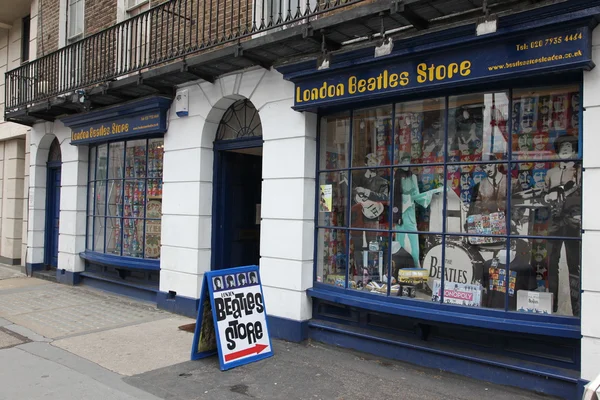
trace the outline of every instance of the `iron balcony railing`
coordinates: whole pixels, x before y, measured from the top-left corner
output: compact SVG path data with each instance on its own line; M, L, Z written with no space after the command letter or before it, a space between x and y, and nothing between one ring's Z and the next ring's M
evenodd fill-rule
M7 72L5 77L6 113L21 109L30 105L139 71L232 42L247 39L260 33L300 23L317 15L361 2L366 0L170 0L113 26Z

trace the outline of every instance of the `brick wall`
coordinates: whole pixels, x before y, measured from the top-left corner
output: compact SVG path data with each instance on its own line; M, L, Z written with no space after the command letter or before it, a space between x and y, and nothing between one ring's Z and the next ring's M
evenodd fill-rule
M117 0L86 0L85 5L85 22L84 26L85 32L85 36L88 36L116 24L117 18Z
M60 0L39 0L40 14L40 18L38 18L38 32L39 38L37 42L38 57L42 56L58 49L59 47L60 12L65 10L60 10ZM117 18L117 0L85 0L84 23L84 32L85 36L89 36L97 32L116 24Z
M38 23L37 57L40 57L53 51L58 49L59 35L59 26L60 0L39 0Z
M169 2L165 0L152 0L148 3L130 12L131 16L163 3L169 3L125 24L110 30L106 34L88 41L76 42L69 53L61 53L60 57L50 59L34 73L42 83L39 90L46 90L50 93L70 91L82 85L94 84L147 66L165 63L170 59L188 52L214 46L229 46L233 43L221 44L222 42L251 32L253 27L264 28L287 16L289 8L293 17L299 9L304 12L306 0L181 0ZM38 27L38 57L58 49L60 30L60 2L70 0L39 0L41 9ZM84 33L87 37L117 24L118 0L85 0Z

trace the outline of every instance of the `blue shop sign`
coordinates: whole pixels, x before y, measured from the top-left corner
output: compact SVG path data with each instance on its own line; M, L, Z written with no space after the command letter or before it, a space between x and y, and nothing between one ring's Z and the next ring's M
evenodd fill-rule
M62 120L65 125L71 128L71 144L75 145L109 141L164 133L166 130L167 110L172 100L162 97L145 99L111 108L65 118Z
M338 101L375 98L384 95L405 93L482 80L498 79L534 71L539 72L588 67L592 65L589 32L589 28L579 28L538 36L523 38L516 38L503 42L442 52L410 60L383 61L367 68L297 81L295 88L295 109L305 109L323 105L328 105Z

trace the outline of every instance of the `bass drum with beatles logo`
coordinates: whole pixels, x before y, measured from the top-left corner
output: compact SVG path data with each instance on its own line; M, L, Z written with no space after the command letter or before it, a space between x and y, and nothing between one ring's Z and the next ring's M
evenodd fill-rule
M483 282L483 270L484 260L477 248L456 238L447 237L445 247L445 269L446 283L474 284ZM441 242L428 249L424 257L422 264L424 268L428 270L428 279L427 284L430 290L433 288L434 281L442 278L442 256L443 246Z

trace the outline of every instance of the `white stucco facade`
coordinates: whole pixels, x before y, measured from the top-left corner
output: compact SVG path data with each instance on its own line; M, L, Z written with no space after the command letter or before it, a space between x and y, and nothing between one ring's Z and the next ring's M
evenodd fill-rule
M305 321L311 317L311 308L306 289L312 286L314 235L314 205L316 137L317 123L316 114L293 112L293 85L274 70L269 71L258 68L219 78L214 84L201 81L189 84L178 90L188 90L190 115L178 118L173 107L169 113L168 129L164 136L163 181L160 274L159 291L194 300L199 297L204 273L211 269L214 140L220 120L228 107L238 99L249 99L257 110L261 120L264 144L262 151L262 188L260 266L266 302L270 315L295 321ZM85 263L78 253L85 251L88 147L70 145L70 130L60 122L35 124L31 131L30 183L28 213L29 221L27 263L31 265L44 264L47 172L46 164L51 143L56 138L60 144L62 160L58 272L77 273L85 270Z
M582 267L581 283L582 289L581 327L582 331L581 352L581 378L587 380L594 380L600 373L600 319L597 312L600 301L600 270L598 266L598 248L600 241L600 215L597 204L600 193L600 159L596 154L600 146L600 138L598 134L598 127L600 123L600 70L597 66L592 70L583 74L584 125L583 132L583 163L584 167L583 178L583 204ZM595 29L592 38L592 55L596 65L600 64L600 29Z
M29 167L30 179L28 213L29 224L28 239L27 264L44 264L44 257L46 213L47 162L51 143L56 138L60 144L61 158L61 170L60 219L58 247L59 251L58 258L59 269L71 272L80 272L84 270L84 261L79 257L79 253L85 250L87 183L87 164L88 151L87 147L77 147L70 144L71 131L60 122L35 124L32 128L30 135L30 163Z
M213 144L219 123L227 108L237 100L248 98L258 111L261 120L264 144L262 161L263 165L260 264L266 302L270 315L300 321L310 319L310 304L305 292L312 284L314 229L314 188L317 120L314 114L293 112L293 84L283 80L282 75L273 70L253 69L220 78L213 84L206 82L191 83L179 90L188 90L189 116L179 118L171 109L168 132L165 137L162 241L160 291L193 298L198 298L204 273L211 268L212 197L213 163L214 157Z
M11 122L4 121L5 89L5 82L3 78L0 82L0 229L0 262L24 266L26 260L28 228L27 198L29 183L29 127ZM0 29L0 72L4 73L21 65L23 58L22 52L23 28L23 22L20 17L11 23L9 29ZM36 56L36 40L37 24L31 24L30 34L29 59ZM31 18L37 22L37 0L31 4Z

